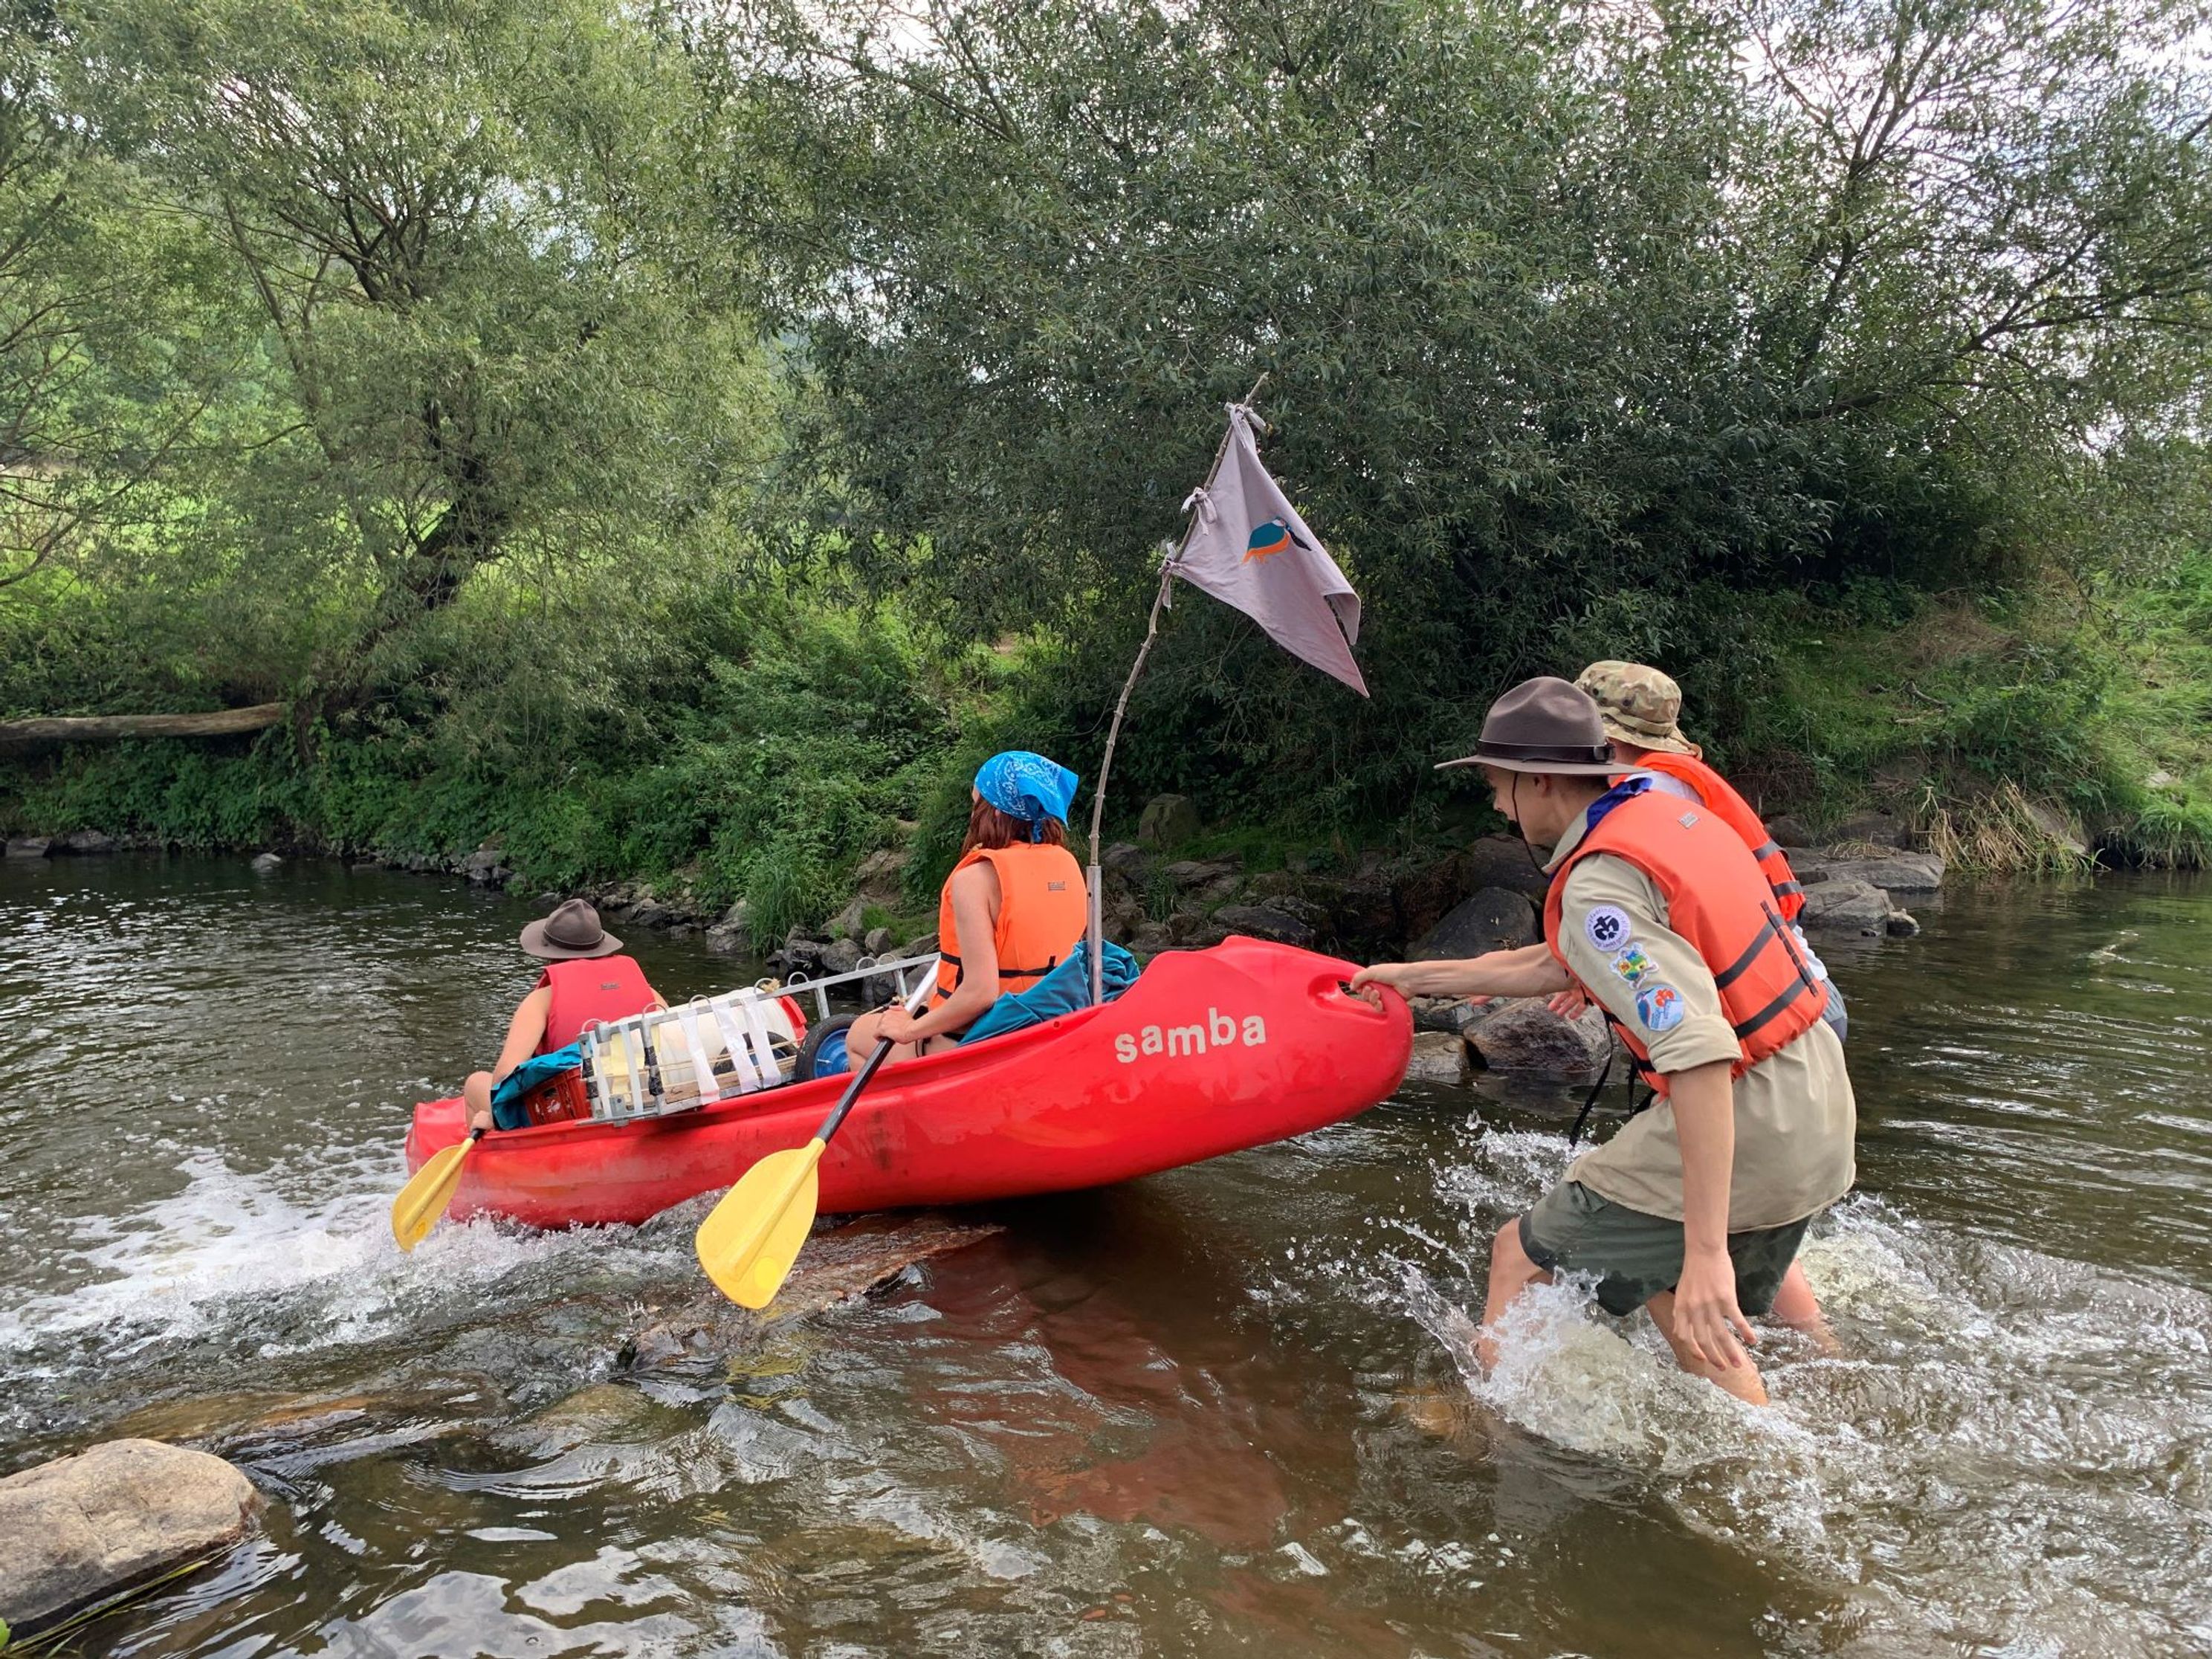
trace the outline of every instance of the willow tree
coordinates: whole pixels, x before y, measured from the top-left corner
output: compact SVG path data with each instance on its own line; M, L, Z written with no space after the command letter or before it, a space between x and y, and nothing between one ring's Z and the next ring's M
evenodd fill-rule
M1315 776L1391 789L1505 677L1591 650L1694 661L1748 647L1736 592L1825 572L1897 568L1901 541L1931 580L1976 537L1973 447L2068 441L2120 395L2097 368L2155 336L2197 327L2212 247L2200 77L2177 41L2203 9L2142 0L1745 0L1743 5L1328 0L1035 0L1022 5L749 0L698 23L724 62L727 221L769 254L769 304L800 338L820 392L793 478L829 515L882 532L854 542L872 580L923 589L963 628L1045 625L1109 669L1140 615L1147 560L1208 454L1221 404L1267 370L1274 458L1367 598L1371 710L1326 705L1229 618L1196 611L1149 690L1186 776L1209 741L1241 781L1310 800Z
M0 590L19 603L26 584L60 580L100 529L125 516L178 449L200 440L239 352L237 338L193 325L221 297L221 276L204 242L158 213L144 179L104 152L60 97L54 70L64 41L58 20L39 8L12 7L0 19Z
M743 392L759 379L744 326L691 283L671 140L688 118L690 78L636 22L610 5L512 0L100 0L65 13L77 52L76 92L108 148L161 179L172 202L217 240L261 322L272 382L269 430L237 447L233 501L261 544L325 548L333 586L301 602L344 605L355 619L320 670L330 694L354 696L377 685L377 650L453 601L476 574L532 548L549 560L597 557L671 532L711 500L726 469L759 441Z

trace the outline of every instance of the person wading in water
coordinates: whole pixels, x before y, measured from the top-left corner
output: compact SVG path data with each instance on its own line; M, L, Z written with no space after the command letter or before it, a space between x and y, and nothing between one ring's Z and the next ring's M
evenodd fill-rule
M463 1094L468 1126L489 1128L493 1124L491 1097L499 1082L531 1055L552 1052L574 1042L590 1024L617 1020L665 1005L633 959L619 953L623 941L604 931L595 908L580 899L569 899L520 932L520 948L547 963L536 987L518 1005L493 1071L472 1073L465 1082Z
M1719 815L1653 788L1648 775L1620 777L1595 702L1564 679L1528 680L1492 705L1474 754L1444 765L1480 767L1498 806L1533 847L1548 848L1545 960L1522 951L1461 962L1382 964L1360 970L1352 985L1389 984L1405 994L1545 996L1576 986L1606 1008L1656 1098L1608 1141L1580 1155L1560 1182L1495 1237L1479 1358L1493 1364L1498 1321L1524 1289L1563 1270L1596 1275L1598 1304L1617 1316L1646 1307L1683 1368L1755 1404L1767 1396L1746 1348L1757 1341L1745 1315L1768 1311L1813 1218L1847 1192L1854 1179L1855 1104L1838 1039L1820 1017L1826 986L1808 966L1751 850Z
M915 1016L897 1006L860 1017L847 1036L847 1054L863 1057L886 1037L895 1044L888 1063L953 1045L1001 996L1027 990L1077 948L1087 931L1087 903L1082 872L1066 846L1066 819L1078 781L1076 775L1041 755L1010 750L986 761L973 781L969 825L957 860L939 896L939 979L930 1005Z

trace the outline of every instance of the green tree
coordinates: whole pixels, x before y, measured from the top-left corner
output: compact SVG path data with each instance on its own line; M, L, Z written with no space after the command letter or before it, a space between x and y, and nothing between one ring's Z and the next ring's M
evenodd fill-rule
M64 574L102 527L126 518L177 455L207 435L210 410L237 359L240 340L199 326L209 309L222 306L220 276L200 241L155 213L143 179L103 153L56 94L62 35L52 15L35 7L11 6L0 18L0 591Z
M1692 665L1754 651L1733 592L1865 568L1946 577L2002 514L2002 456L2051 452L2148 389L2098 372L2154 334L2197 327L2211 252L2197 78L2157 43L2179 40L2202 10L2141 0L1731 7L1358 3L1355 0L1073 1L893 9L757 1L723 33L726 213L748 246L766 248L767 304L804 343L818 392L793 453L795 491L853 535L855 564L873 583L928 592L956 629L1042 626L1071 642L1078 721L1101 702L1141 617L1150 562L1211 449L1221 404L1267 369L1276 463L1366 597L1371 708L1346 713L1226 614L1193 606L1152 686L1152 778L1213 772L1310 805L1401 790L1413 757L1450 742L1501 680L1589 652L1642 650Z
M272 372L269 428L232 456L230 531L255 557L285 562L295 584L304 549L316 584L297 599L336 612L318 672L339 701L406 683L409 630L453 602L476 573L512 561L636 556L708 511L758 456L770 419L749 326L693 283L673 140L689 118L690 78L643 28L599 3L442 0L98 0L69 15L82 62L76 90L110 148L161 179L173 205L209 228L258 313Z

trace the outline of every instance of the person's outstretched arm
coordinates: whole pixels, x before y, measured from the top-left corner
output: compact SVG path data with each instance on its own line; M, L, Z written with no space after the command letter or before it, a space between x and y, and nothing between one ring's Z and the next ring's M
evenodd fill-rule
M1355 992L1370 984L1389 985L1407 996L1546 996L1565 989L1574 981L1546 945L1540 943L1509 951L1492 951L1473 959L1375 964L1360 969L1351 982Z

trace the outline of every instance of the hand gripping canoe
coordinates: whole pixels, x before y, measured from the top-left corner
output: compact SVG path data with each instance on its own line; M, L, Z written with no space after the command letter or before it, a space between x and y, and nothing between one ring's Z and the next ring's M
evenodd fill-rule
M719 1289L738 1304L755 1310L767 1306L786 1280L811 1229L818 1202L817 1167L827 1145L888 1056L894 1044L887 1039L879 1042L809 1142L802 1147L770 1154L757 1161L702 1224L694 1240L702 1267ZM926 978L903 1005L910 1014L927 995L934 981Z

